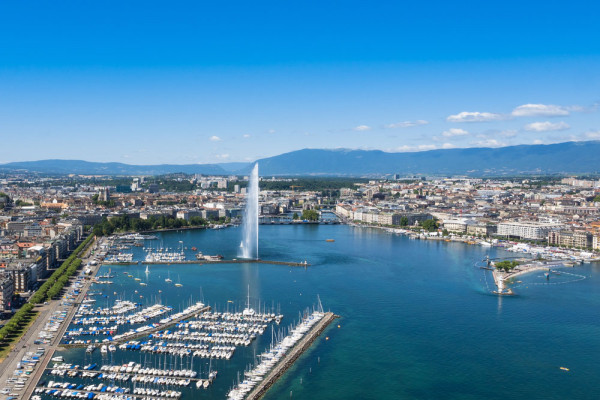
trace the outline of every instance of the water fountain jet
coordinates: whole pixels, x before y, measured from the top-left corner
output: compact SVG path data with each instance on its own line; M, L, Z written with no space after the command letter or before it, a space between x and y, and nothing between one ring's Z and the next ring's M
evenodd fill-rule
M258 163L256 163L253 168L249 178L249 182L246 194L246 205L242 224L243 238L240 245L241 251L240 257L248 259L258 259L258 198L259 194L258 175Z

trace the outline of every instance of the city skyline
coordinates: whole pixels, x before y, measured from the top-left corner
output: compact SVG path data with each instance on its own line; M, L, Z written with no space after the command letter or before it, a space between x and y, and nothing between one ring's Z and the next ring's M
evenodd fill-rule
M502 9L476 4L393 5L345 3L345 7L305 2L302 7L273 3L260 6L230 2L228 7L183 3L168 9L110 3L98 5L76 3L24 8L18 4L3 5L0 20L0 107L3 111L0 126L4 145L0 150L0 163L55 158L136 164L246 162L304 148L336 148L375 149L394 152L461 147L485 147L600 139L600 120L598 114L598 32L592 28L598 5L582 3L504 3Z

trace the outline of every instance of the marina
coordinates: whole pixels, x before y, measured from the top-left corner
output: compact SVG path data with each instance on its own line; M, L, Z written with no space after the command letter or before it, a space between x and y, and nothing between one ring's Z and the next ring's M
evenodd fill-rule
M61 355L52 357L53 365L45 368L49 383L35 388L34 395L43 398L99 398L110 399L125 395L129 398L182 398L182 392L176 388L191 390L205 390L211 386L217 377L217 371L209 367L202 372L194 368L194 363L201 364L201 360L231 360L238 347L247 347L271 327L272 334L284 319L283 314L268 312L264 303L255 310L251 305L249 285L244 309L239 311L213 311L202 302L195 302L179 312L174 312L173 307L158 303L147 305L127 300L116 299L110 307L94 307L93 303L84 301L79 304L61 342L63 348L85 347L84 358L89 360L80 364L69 361ZM260 378L275 367L279 377L293 360L289 356L297 353L298 342L311 342L325 328L313 329L322 326L322 320L333 320L332 313L324 313L319 301L318 310L304 316L298 323L287 328L278 328L278 341L272 340L268 350L260 354L257 360L261 360L254 369L252 377L254 384L262 382ZM242 381L238 387L229 392L229 398L242 399L252 387ZM129 361L118 363L112 361L117 354L126 360L128 354L144 355L144 362ZM91 361L97 348L102 359L98 362ZM269 385L273 383L269 373ZM103 292L92 293L97 296Z
M292 368L272 368L263 375L264 379L276 371L285 371L263 395L266 400L294 397L319 399L363 397L394 398L398 390L384 383L393 378L384 365L402 360L403 365L412 365L412 359L419 356L438 377L444 374L436 367L440 359L460 372L458 380L475 373L459 360L466 357L469 363L476 362L460 343L448 346L446 341L465 333L464 316L481 320L512 342L495 361L508 369L511 381L526 385L519 377L526 372L514 353L525 351L531 344L511 330L541 305L532 308L524 299L534 296L542 300L548 321L561 321L561 316L550 311L557 301L568 303L575 292L594 283L594 277L551 291L552 283L567 278L572 269L561 267L559 276L552 272L548 282L541 271L516 276L524 282L513 284L523 296L498 297L489 294L482 280L486 273L492 286L491 271L473 268L473 263L486 258L501 259L518 256L501 248L409 239L375 230L333 226L260 227L266 243L282 244L261 250L261 259L306 259L317 268L296 268L251 262L206 264L201 268L194 264L155 264L101 265L98 275L113 275L113 285L91 285L87 298L82 297L73 320L89 318L87 324L69 324L68 330L119 327L115 335L155 323L200 301L212 309L145 336L125 339L121 342L105 341L110 335L79 336L65 339L91 341L80 345L66 346L53 356L63 356L63 363L84 367L97 364L96 368L84 373L102 373L110 378L83 378L83 370L75 377L51 375L47 370L40 382L65 381L85 386L102 384L122 388L181 392L181 399L225 399L233 388L251 377L245 374L258 366L264 353L290 333L294 321L299 321L298 311L305 309L318 294L340 314L345 316L342 328L329 329L311 345L311 350L295 360ZM228 259L237 258L236 232L234 228L222 230L203 230L157 234L166 246L173 248L182 240L190 249L186 254L191 258L201 250L208 255L221 253ZM222 335L238 334L246 308L261 314L285 315L278 321L273 319L264 331L247 345L239 337ZM558 370L558 366L568 366L573 377L579 376L581 365L569 357L574 348L566 342L565 346L537 356ZM143 323L117 325L116 321L134 315L158 303L173 310ZM439 338L419 328L425 321L433 326L449 314L458 316L457 325L446 327L451 337ZM129 362L151 370L195 371L196 377L156 375L120 371ZM498 342L478 333L468 340L469 346L481 346L483 351L493 353ZM424 282L427 273L434 273L436 290L446 293L447 308L430 298L432 281ZM419 378L429 382L428 375L415 375L407 370L402 380L407 387L414 389ZM553 372L534 376L559 394L568 395L547 379ZM368 362L368 372L354 372L356 357ZM328 389L330 382L348 379L357 384ZM134 260L143 260L143 247L133 247ZM407 348L404 343L421 339L428 345ZM578 304L574 312L587 320L590 316ZM590 265L577 266L577 274L589 274ZM392 249L401 247L407 256L399 260ZM444 342L444 351L429 346L437 340ZM219 373L205 389L204 383L215 370ZM212 320L220 329L199 328ZM485 386L478 388L490 398L495 396ZM101 316L109 318L106 322L91 319ZM432 395L438 391L426 389L423 393ZM96 299L95 303L85 303L85 299ZM161 383L149 383L157 376ZM55 397L38 394L45 400ZM384 315L399 315L391 320ZM279 361L293 351L294 345ZM491 363L477 359L490 368ZM246 396L259 387L258 382ZM372 343L363 347L364 339Z
M81 304L71 326L118 323L112 327L93 330L68 329L62 342L63 347L83 345L91 340L69 340L73 336L91 336L102 335L107 337L87 345L85 353L91 356L98 345L103 359L100 363L90 361L85 365L68 362L61 356L52 357L54 364L46 369L46 374L53 378L45 386L36 388L34 392L37 396L76 398L112 398L103 396L116 395L179 399L183 394L176 387L206 390L217 377L217 371L209 367L202 378L194 368L194 360L230 360L238 346L247 347L270 326L272 330L282 321L284 315L253 310L250 305L249 291L246 306L242 312L213 312L200 301L179 312L166 316L173 308L157 304L140 309L140 304L124 301L116 301L112 307L92 309L86 304ZM295 327L290 327L288 336L277 342L272 342L269 350L259 355L261 362L254 368L252 378L254 383L260 383L260 378L275 365L279 374L293 361L289 356L283 357L287 352L291 355L298 352L295 346L299 342L310 343L333 318L333 314L323 312L319 302L319 310L305 315ZM112 353L126 353L137 352L145 354L143 364L132 361L121 364L114 363ZM250 387L245 381L230 392L229 398L242 399ZM160 317L160 322L113 335L122 325L139 325ZM141 341L131 340L121 342L140 335L147 339ZM174 326L174 330L164 330L169 326ZM328 321L324 326L322 320Z
M214 363L232 362L239 349L248 348L270 328L273 335L268 350L258 357L263 359L272 351L271 367L325 316L320 305L317 311L286 327L280 325L285 316L279 312L268 311L265 302L254 308L251 303L249 284L244 309L229 311L229 299L224 311L216 311L201 301L186 300L186 307L165 305L157 296L152 299L129 300L101 289L108 281L99 279L109 279L116 285L138 282L144 286L157 270L145 265L145 280L134 278L137 272L113 274L108 265L100 266L109 270L95 275L84 269L82 276L89 274L90 292L77 292L83 298L77 302L60 339L60 348L82 353L79 363L65 353L51 357L51 366L45 367L47 382L35 388L33 395L42 398L171 398L180 399L185 391L208 390L217 378L217 369L210 367ZM183 287L179 274L174 288ZM244 265L256 264L258 260L244 261ZM168 273L164 284L172 283ZM140 267L138 263L132 263L137 271ZM264 369L266 364L262 363L256 366ZM160 262L151 265L161 266Z

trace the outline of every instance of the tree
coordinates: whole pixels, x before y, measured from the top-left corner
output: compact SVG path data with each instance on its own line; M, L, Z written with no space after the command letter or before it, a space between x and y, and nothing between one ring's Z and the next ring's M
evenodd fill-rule
M500 270L505 270L503 271L508 272L513 269L520 264L519 263L518 261L512 261L506 260L504 261L500 261L495 263L495 267Z
M434 219L430 219L423 221L422 224L423 229L429 232L432 232L437 230L439 226L438 222Z
M293 220L298 220L299 218L299 216L297 212L294 212L293 217L292 216Z
M32 203L26 202L19 199L19 200L16 201L16 206L20 207L24 207L33 205Z
M408 225L408 221L409 222L407 217L406 216L402 216L400 219L400 226L404 227Z
M593 202L600 202L600 195L598 195L594 197Z
M318 221L319 217L319 213L315 210L303 210L302 217L303 220L314 221Z

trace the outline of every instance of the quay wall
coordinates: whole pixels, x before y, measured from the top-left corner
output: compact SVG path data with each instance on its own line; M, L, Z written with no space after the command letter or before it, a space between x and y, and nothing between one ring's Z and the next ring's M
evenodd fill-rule
M140 261L139 263L144 264L163 264L167 265L186 264L231 264L254 263L278 265L290 266L297 267L306 267L312 264L301 262L296 262L276 261L255 259L251 260L238 260L221 260L217 261L201 260L172 261L158 261L150 262ZM130 262L103 262L103 264L108 265L133 265L138 264L138 261L132 261Z
M259 400L268 390L293 364L311 345L316 339L338 316L328 311L320 322L309 331L305 337L298 343L284 357L255 389L250 392L246 399L249 400Z

